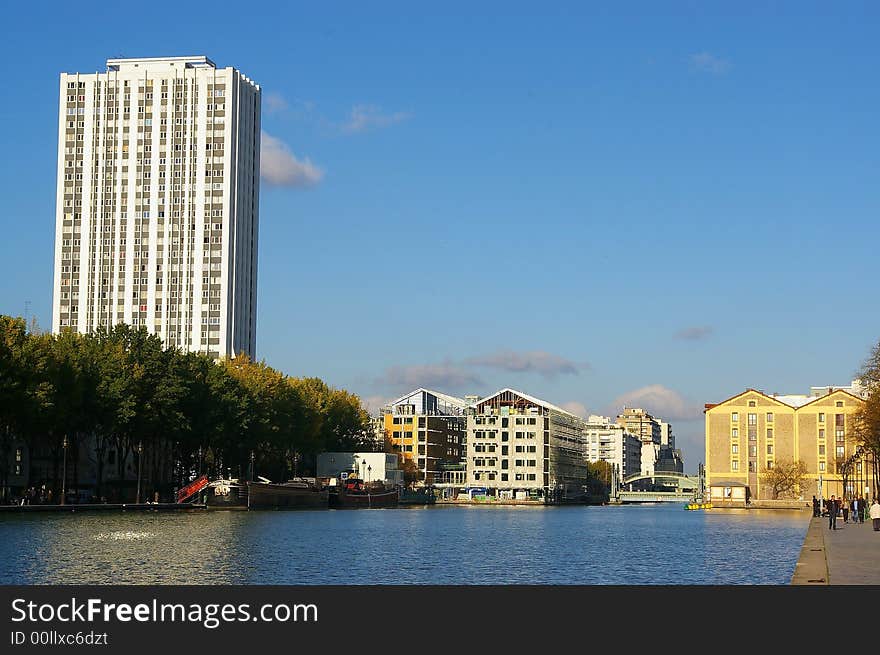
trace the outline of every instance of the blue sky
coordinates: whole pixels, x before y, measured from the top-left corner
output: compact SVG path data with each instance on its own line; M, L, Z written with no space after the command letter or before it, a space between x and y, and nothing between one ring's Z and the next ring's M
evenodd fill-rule
M843 3L445 3L428 8L411 3L152 3L146 12L135 5L81 2L76 9L28 3L7 6L1 46L6 84L2 137L3 246L0 273L0 313L24 315L26 301L44 328L51 324L58 73L103 71L107 57L202 54L243 71L263 88L264 170L260 217L258 357L291 375L315 375L374 404L419 385L461 395L514 387L577 411L607 413L642 404L672 422L689 473L703 460L702 406L750 387L789 393L807 392L810 385L846 384L880 335L876 253L880 211L876 3Z

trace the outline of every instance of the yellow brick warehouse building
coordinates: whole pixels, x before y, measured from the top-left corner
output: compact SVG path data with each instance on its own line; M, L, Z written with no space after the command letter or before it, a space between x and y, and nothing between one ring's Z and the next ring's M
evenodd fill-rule
M710 403L705 405L705 463L706 487L712 501L722 503L772 499L772 490L761 482L761 474L777 462L802 460L807 467L807 475L799 496L808 502L814 494L820 496L819 479L822 481L821 497L865 494L865 486L873 488L870 466L860 458L850 459L856 451L857 444L853 436L853 415L864 403L863 398L841 389L831 389L811 395L789 395L769 394L753 389L747 390L720 403ZM845 490L843 468L848 459L847 486Z

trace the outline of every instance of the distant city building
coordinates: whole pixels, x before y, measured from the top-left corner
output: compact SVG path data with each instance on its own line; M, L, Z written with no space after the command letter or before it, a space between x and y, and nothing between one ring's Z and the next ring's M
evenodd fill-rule
M655 466L659 457L662 440L662 433L661 422L645 410L641 408L624 408L623 412L617 416L617 423L622 426L630 433L639 437L642 445L640 471L641 475L650 476L654 474Z
M419 471L422 482L427 486L449 480L450 476L443 476L444 465L461 465L465 452L466 431L465 400L425 388L419 388L393 401L384 407L382 416L383 442L387 440L394 452L399 453L406 460L414 462Z
M655 471L660 472L673 472L684 473L684 468L683 457L681 451L675 448L675 437L673 433L671 424L664 421L659 421L660 427L660 447L654 467Z
M376 452L384 452L386 444L385 421L384 414L377 416L371 416L370 419L372 443L370 444Z
M739 493L746 499L769 499L773 497L772 489L762 481L762 473L773 468L779 462L804 462L807 472L805 483L798 491L798 497L809 500L813 494L826 498L832 495L849 497L867 493L865 488L874 489L873 468L862 454L853 433L853 414L865 404L860 396L836 387L813 387L826 390L826 394L768 394L755 389L748 389L724 401L705 404L705 465L706 485L713 501L726 502Z
M587 419L585 427L587 460L591 462L604 461L615 466L621 480L633 475L639 474L641 470L641 453L642 447L641 440L635 435L628 432L624 426L614 423L610 417L592 415Z
M863 399L867 399L868 394L868 390L866 386L862 384L861 380L852 380L849 385L832 386L818 387L814 386L810 388L810 396L815 397L825 395L830 392L836 390L841 390L850 393Z
M54 288L52 332L70 329L84 333L121 323L146 327L167 345L216 357L256 353L257 260L260 165L260 87L233 67L219 68L205 56L108 59L105 73L64 73L60 75Z
M517 499L541 499L548 503L582 498L587 480L585 420L545 401L509 388L482 399L468 407L467 426L467 483L469 488L483 488L488 496Z
M673 433L671 424L661 420L658 420L660 428L660 446L673 449L675 448L675 438Z

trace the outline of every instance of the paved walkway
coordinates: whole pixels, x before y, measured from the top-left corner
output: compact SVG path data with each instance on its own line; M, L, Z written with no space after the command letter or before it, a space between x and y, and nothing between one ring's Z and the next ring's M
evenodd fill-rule
M794 585L880 585L880 532L874 532L870 518L863 523L845 523L838 517L837 530L828 530L828 517L812 517L791 582Z

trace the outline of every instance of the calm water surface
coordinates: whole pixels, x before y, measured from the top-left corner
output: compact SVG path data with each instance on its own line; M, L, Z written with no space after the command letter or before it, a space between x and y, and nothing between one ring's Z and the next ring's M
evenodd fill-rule
M0 514L0 584L614 584L640 585L659 584L789 584L810 519L810 512L778 510L732 510L684 511L682 505L673 504L575 507L449 507L278 512L216 511L181 513Z

